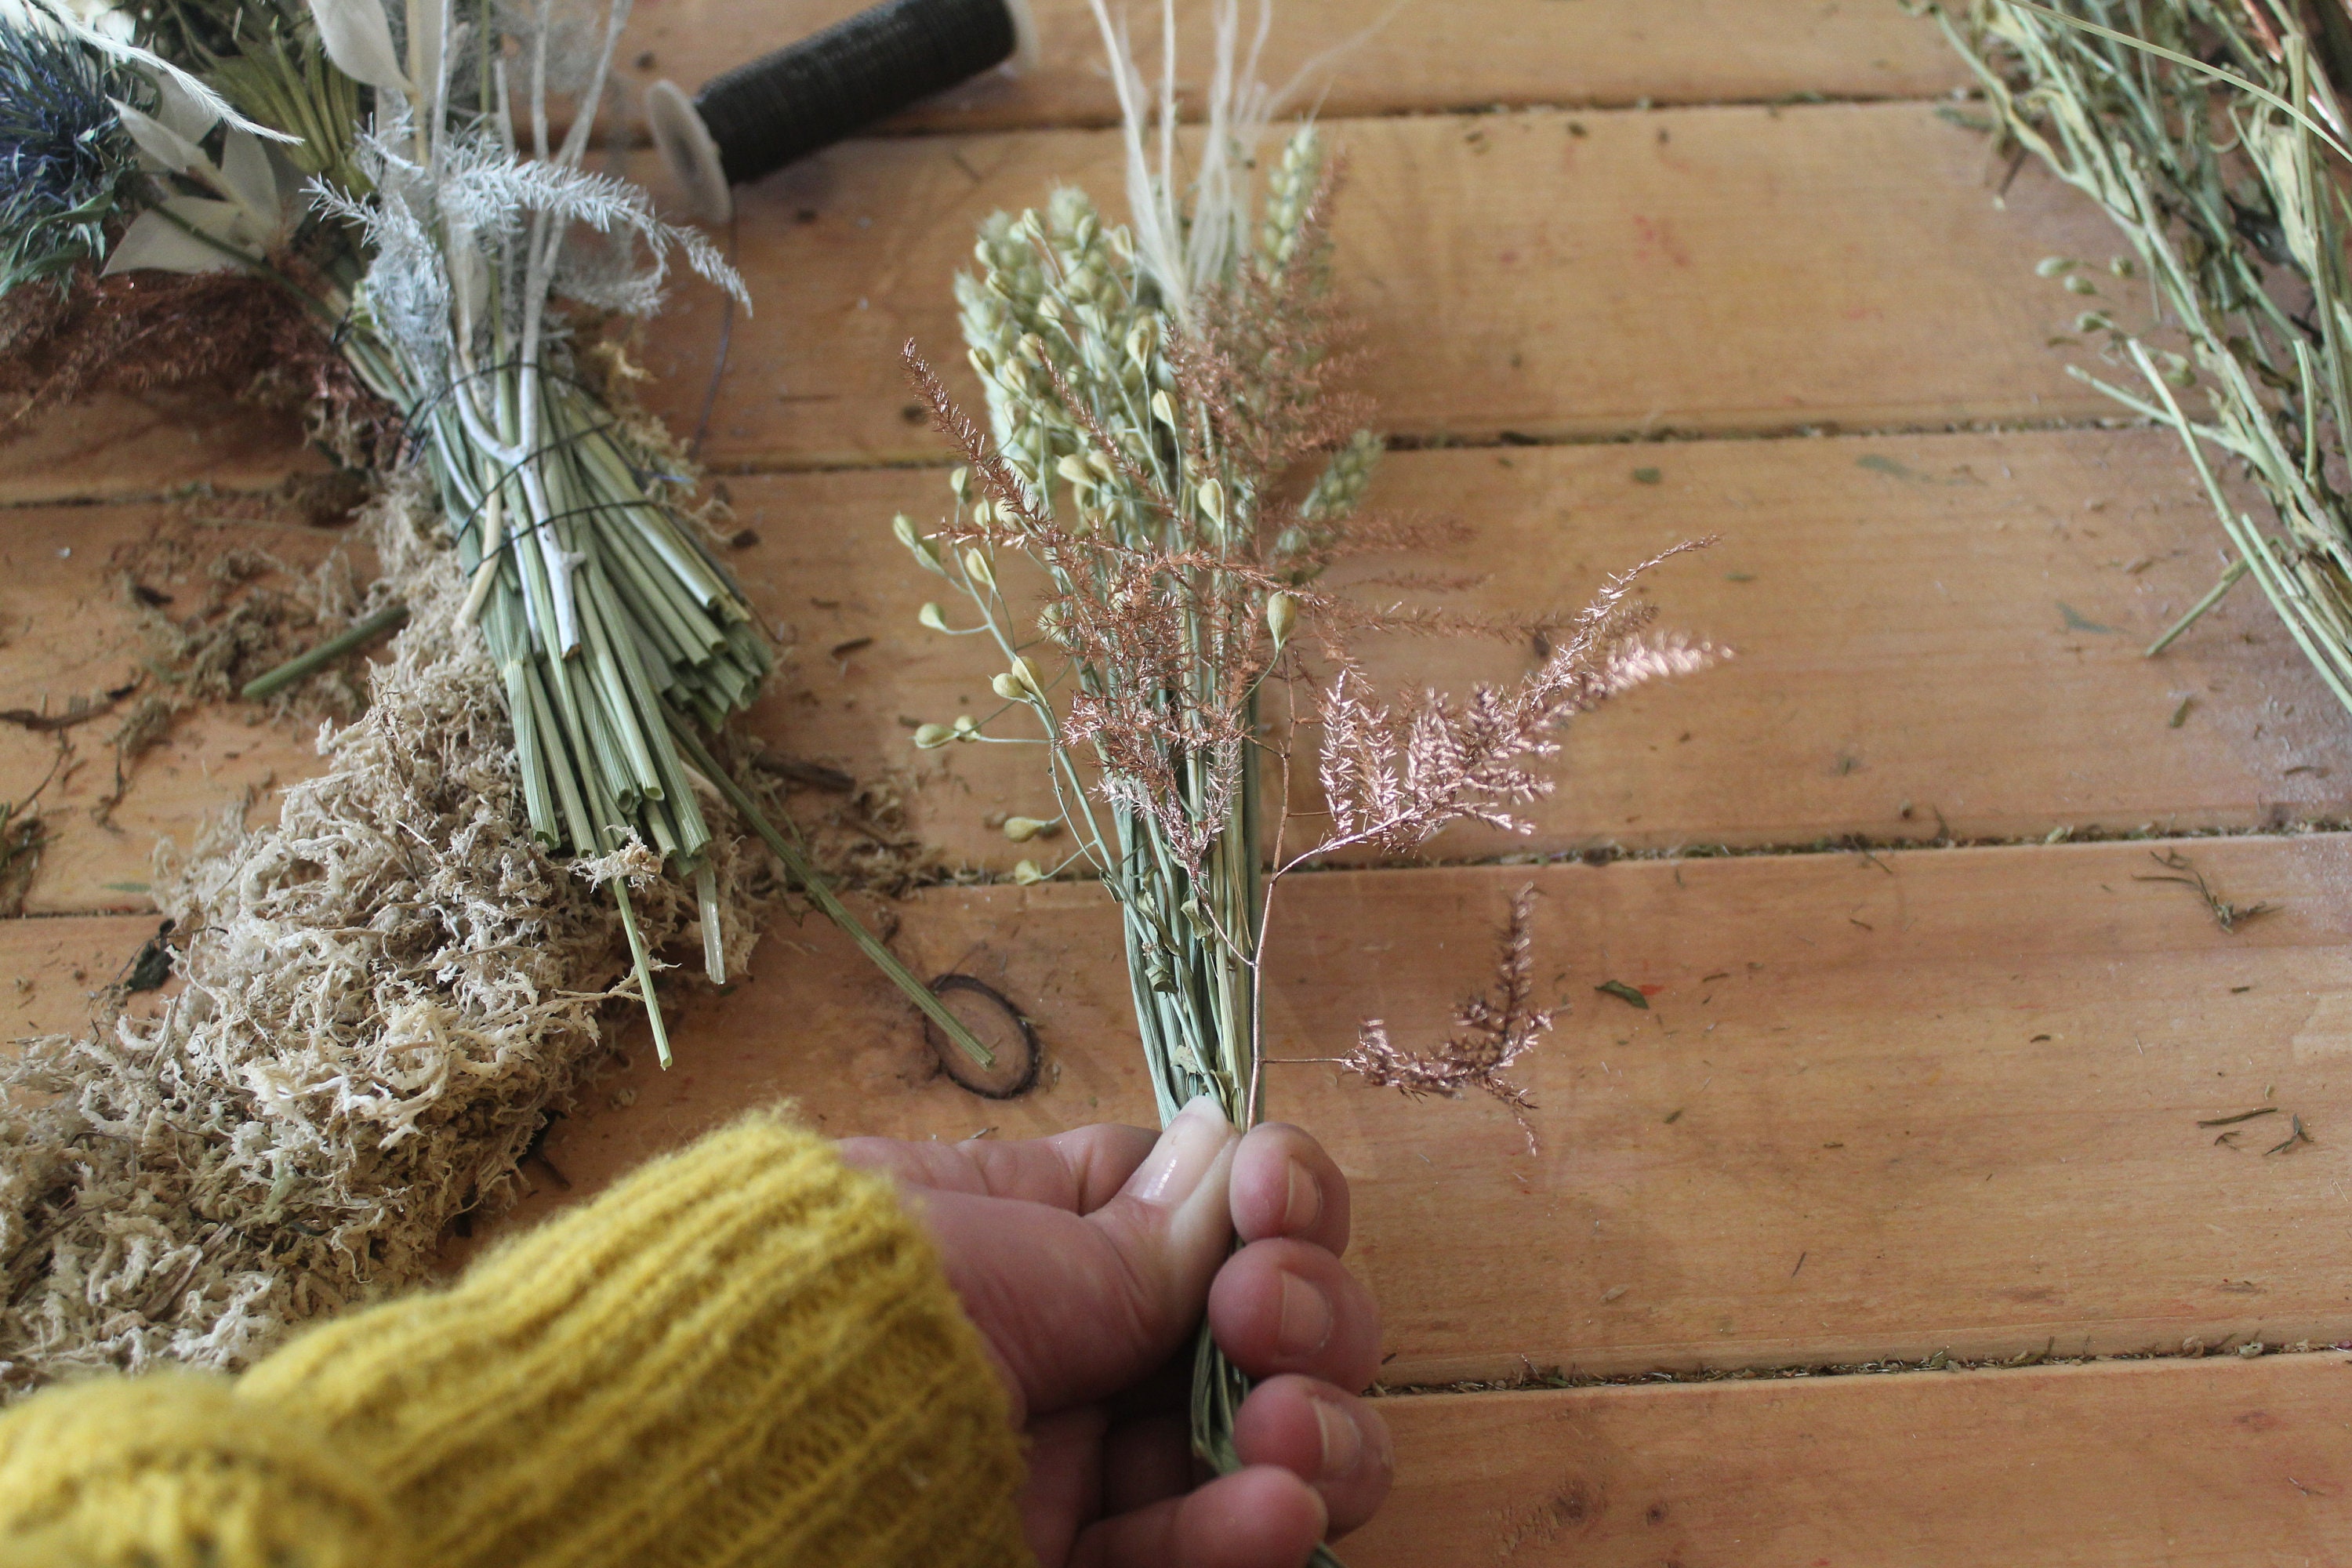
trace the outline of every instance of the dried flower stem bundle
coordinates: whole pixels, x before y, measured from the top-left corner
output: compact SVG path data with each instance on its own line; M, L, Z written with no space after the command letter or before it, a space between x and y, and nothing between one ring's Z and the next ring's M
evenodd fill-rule
M1304 124L1265 165L1262 201L1249 180L1271 102L1239 48L1236 5L1221 4L1209 124L1189 187L1176 168L1172 74L1153 105L1119 28L1097 5L1127 113L1130 226L1107 226L1083 192L1056 190L1044 211L989 219L975 247L980 272L956 279L964 338L988 398L985 432L959 409L910 343L909 376L966 463L950 477L953 510L930 531L900 516L893 526L921 568L945 579L962 608L925 605L923 624L944 635L986 637L1002 661L995 712L922 726L916 745L1043 744L1057 813L1007 822L1016 839L1071 842L1060 865L1023 861L1015 878L1032 881L1084 865L1119 903L1139 1028L1162 1121L1205 1093L1239 1125L1257 1121L1264 1094L1260 1004L1268 908L1281 877L1312 859L1359 846L1402 854L1464 818L1524 830L1510 808L1544 795L1561 722L1646 679L1701 668L1710 650L1643 636L1650 616L1615 581L1519 687L1394 710L1373 700L1349 649L1351 634L1379 627L1451 630L1464 618L1373 611L1316 584L1335 559L1419 537L1359 510L1381 447L1335 384L1347 366L1329 288L1331 174L1318 132ZM1232 1421L1248 1385L1202 1333L1194 1384L1194 1447L1212 1464L1233 1468ZM1288 806L1291 738L1303 721L1320 721L1328 826L1297 844ZM1310 647L1332 682L1278 728L1260 713L1269 687L1299 707ZM1014 561L1043 584L1043 605L1015 606ZM1521 1007L1515 1038L1520 1050L1541 1026Z
M2345 183L2352 160L2343 95L2352 89L2352 16L2338 0L1974 0L1929 7L1974 67L2007 135L2109 212L2137 257L2109 270L2149 292L2163 324L2187 339L2187 355L2160 348L2118 324L2103 282L2070 258L2051 258L2041 269L2084 300L2076 331L2105 342L2110 362L2131 365L2144 391L2075 372L2124 406L2179 433L2238 558L2209 596L2148 651L2158 653L2241 575L2252 575L2330 689L2352 709L2352 480L2343 446L2352 412L2352 291L2347 269L2352 223ZM2263 492L2284 537L2273 537L2231 500L2209 451L2235 461Z

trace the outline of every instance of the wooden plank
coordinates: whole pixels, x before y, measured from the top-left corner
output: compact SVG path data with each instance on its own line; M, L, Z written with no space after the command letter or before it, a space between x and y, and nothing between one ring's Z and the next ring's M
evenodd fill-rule
M2114 407L2068 377L2045 340L2080 305L2030 270L2052 251L2103 257L2116 248L2105 217L2028 168L1996 209L1983 138L1937 119L1928 105L1901 103L1661 112L1538 113L1337 121L1333 130L1356 171L1339 223L1343 283L1361 321L1382 427L1407 438L1455 441L1811 428L1940 427L1953 423L2104 418ZM964 395L977 396L954 327L950 277L968 261L974 222L993 209L1041 202L1055 182L1077 180L1118 211L1116 135L1103 131L867 140L831 150L744 196L737 249L760 308L739 321L703 455L721 469L943 460L900 376L898 346L916 338ZM187 455L188 428L69 412L51 419L45 443L0 447L0 497L150 494L206 469ZM715 293L691 286L650 329L651 401L682 436L698 428L722 315ZM240 453L268 448L227 410L217 439ZM215 482L237 483L247 458L225 455ZM661 185L650 154L632 167Z
M1664 567L1649 588L1665 620L1734 646L1735 662L1583 721L1569 747L1560 795L1531 810L1532 838L1457 828L1431 847L1446 859L1624 846L1801 844L1856 832L1876 838L2044 837L2054 828L2243 827L2338 815L2352 753L2345 719L2256 595L2235 596L2158 661L2139 651L2209 586L2218 569L2213 526L2175 440L2159 431L2086 431L1401 453L1390 458L1373 494L1399 512L1455 516L1474 531L1460 549L1403 565L1476 582L1454 602L1493 615L1578 605L1604 576L1681 539L1720 533L1718 547ZM831 762L863 778L901 772L914 831L960 861L1003 871L1039 847L1010 845L988 825L1005 815L1055 816L1036 752L981 745L914 752L908 723L987 710L998 658L985 639L944 637L919 626L915 611L944 584L916 569L883 524L895 510L935 517L945 488L933 474L841 472L732 480L737 516L761 541L732 558L761 605L800 646L795 678L759 709L755 723L776 749ZM1528 647L1409 639L1370 648L1374 678L1402 693L1515 677L1533 661Z
M1723 432L2107 417L2114 406L2067 376L2046 340L2081 304L2032 275L2034 262L2053 251L2104 258L2118 247L2106 218L2028 168L1997 209L1985 138L1938 119L1929 105L1900 104L1352 120L1331 127L1353 170L1337 220L1340 283L1361 322L1383 428L1414 437L1494 441L1505 431L1553 438L1670 430ZM915 338L963 393L977 393L954 326L950 275L969 261L974 223L992 210L1042 204L1054 184L1075 181L1122 211L1113 132L866 140L819 155L743 197L737 248L759 309L735 322L722 398L704 454L721 467L819 466L940 458L900 375L898 347ZM715 295L695 289L651 328L654 402L681 432L696 428L720 326Z
M2352 837L2126 844L1302 876L1285 892L1268 979L1268 1036L1284 1057L1336 1054L1366 1014L1384 1017L1405 1043L1436 1038L1454 999L1488 984L1494 924L1523 879L1537 883L1536 974L1572 1008L1526 1067L1538 1152L1496 1103L1410 1102L1311 1066L1271 1068L1270 1111L1316 1130L1357 1185L1357 1264L1383 1302L1392 1383L1515 1375L1531 1363L1591 1373L2144 1351L2227 1341L2352 1339L2342 1271L2342 1162L2330 1152L2352 1112L2352 977L2345 903ZM919 973L967 972L1002 991L1038 1022L1047 1057L1041 1088L1017 1102L981 1101L942 1078L908 1008L823 926L778 927L733 994L688 1003L672 1024L678 1066L667 1075L641 1058L547 1141L570 1190L546 1177L525 1218L759 1103L788 1097L829 1132L1020 1137L1102 1119L1149 1120L1112 908L1096 888L940 889L900 909L899 949ZM2189 889L2158 881L2151 848L2178 849L2231 901L2279 906L2226 936ZM2272 1105L2225 1147L2199 1121ZM1592 990L1612 979L1649 992L1647 1011ZM2295 1115L2319 1142L2272 1157Z
M152 498L179 487L204 484L225 489L254 489L274 484L288 474L324 471L324 457L301 447L298 422L290 416L242 405L217 387L130 395L102 395L78 405L42 411L0 441L0 506L60 500L135 500Z
M25 908L35 914L148 909L151 858L160 837L187 846L226 809L317 770L314 726L267 723L263 710L232 704L189 711L131 768L121 801L101 822L98 806L117 789L110 740L136 693L103 715L63 731L44 731L0 721L0 801L23 802L47 779L37 801L47 836ZM0 527L0 710L58 714L79 699L103 709L108 691L159 679L146 666L153 656L120 575L171 514L151 506L29 509L11 513ZM337 542L332 534L249 529L200 534L199 550L258 543L289 556L318 557ZM170 584L175 615L192 610L205 595L202 571ZM164 585L152 569L142 578ZM71 748L61 764L60 741Z
M1654 0L1637 6L1551 0L1446 0L1394 9L1386 0L1321 0L1282 9L1266 49L1264 79L1281 85L1323 52L1345 47L1331 68L1322 112L1334 116L1510 106L1753 101L1811 94L1837 98L1927 97L1963 84L1966 73L1936 28L1888 6L1801 0ZM1038 68L1018 80L993 77L926 104L896 121L893 129L968 131L1115 122L1118 110L1105 71L1098 31L1084 0L1033 0L1042 54ZM647 0L635 7L622 51L627 79L641 87L667 76L688 89L760 53L792 42L863 9L860 0L788 0L753 6L741 0ZM1208 5L1180 0L1179 64L1196 79L1212 56ZM1158 6L1126 5L1151 48L1157 47Z
M2138 650L2210 582L2212 528L2173 439L2161 432L2076 432L1405 453L1391 458L1378 491L1396 510L1456 515L1475 531L1459 552L1409 564L1477 580L1457 601L1493 613L1574 605L1603 574L1678 539L1719 531L1721 545L1664 569L1652 589L1668 621L1730 643L1738 660L1585 721L1530 839L1459 828L1431 847L1444 859L1625 847L1800 845L1837 837L2042 838L2054 828L2171 831L2321 822L2338 816L2352 752L2343 718L2255 595L2236 595L2159 661ZM1034 752L1013 747L912 752L908 723L982 708L993 663L979 639L943 639L916 625L915 609L940 584L912 568L882 523L895 509L924 513L940 491L936 475L870 471L734 479L737 517L760 541L730 556L762 613L800 651L752 721L773 749L902 784L911 831L960 863L1005 871L1025 854L988 825L1008 812L1050 816ZM112 785L102 747L68 780L32 907L46 913L142 905L148 853L158 832L184 841L223 805L315 768L307 733L263 728L231 710L189 716L172 744L142 763L114 835L95 827L83 810ZM123 508L24 510L14 519L0 615L16 636L0 650L0 708L105 690L135 668L143 647L105 563L150 515ZM1520 647L1418 640L1370 649L1371 672L1394 690L1513 677L1530 658ZM0 728L0 800L28 790L55 754L48 738Z
M36 1034L74 1032L88 1027L97 993L123 973L142 945L157 932L154 917L87 917L61 920L21 919L0 921L0 1049L15 1039Z
M2352 1444L2343 1415L2352 1361L2336 1353L2263 1358L2117 1363L2046 1369L1414 1398L1382 1404L1398 1442L1398 1483L1386 1510L1345 1547L1350 1564L1497 1563L1517 1568L1696 1568L1767 1563L1814 1568L2077 1568L2081 1564L2166 1564L2169 1568L2303 1568L2352 1559L2352 1524L2339 1501L2352 1485Z

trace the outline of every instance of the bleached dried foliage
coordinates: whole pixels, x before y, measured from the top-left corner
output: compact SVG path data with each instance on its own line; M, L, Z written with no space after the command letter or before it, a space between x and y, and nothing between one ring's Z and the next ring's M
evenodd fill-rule
M1533 1047L1551 1025L1554 1010L1535 1006L1531 959L1531 927L1536 891L1531 884L1514 897L1501 938L1495 992L1464 998L1454 1016L1458 1033L1427 1052L1403 1049L1393 1044L1382 1019L1365 1019L1353 1049L1336 1062L1374 1086L1398 1089L1410 1097L1431 1095L1457 1098L1472 1088L1492 1095L1511 1108L1534 1148L1534 1133L1523 1112L1532 1106L1526 1090L1505 1076L1511 1065Z
M517 1192L517 1164L537 1131L609 1054L605 1005L629 969L614 904L549 856L529 831L499 683L479 640L452 624L465 588L450 553L427 542L415 489L404 487L379 510L378 542L392 584L415 610L411 626L373 677L371 708L354 725L321 732L328 772L289 790L276 826L219 835L169 880L165 904L188 939L177 964L185 984L152 1019L122 1017L91 1036L37 1038L0 1077L0 1263L9 1291L0 1320L0 1389L15 1395L58 1377L106 1367L134 1371L163 1361L231 1369L303 1321L425 1275L441 1234L462 1212L499 1207ZM722 834L719 869L731 968L740 969L762 873ZM656 878L641 887L636 908L655 942L700 940L691 894Z

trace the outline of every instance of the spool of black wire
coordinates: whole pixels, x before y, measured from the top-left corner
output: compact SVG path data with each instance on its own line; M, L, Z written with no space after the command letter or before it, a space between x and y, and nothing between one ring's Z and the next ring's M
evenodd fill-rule
M705 221L722 224L732 215L731 185L756 180L917 101L1013 59L1033 60L1036 47L1026 0L884 0L863 13L709 81L690 100L673 82L657 81L649 91L648 112L656 141Z

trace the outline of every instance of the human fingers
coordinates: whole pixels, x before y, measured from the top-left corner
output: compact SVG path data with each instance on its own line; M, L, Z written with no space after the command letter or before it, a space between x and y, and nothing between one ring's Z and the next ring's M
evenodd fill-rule
M1233 1178L1233 1215L1237 1235L1245 1244L1275 1237L1289 1237L1325 1247L1335 1255L1344 1255L1349 1237L1350 1205L1348 1184L1333 1160L1309 1133L1289 1124L1267 1123L1250 1130L1236 1152Z
M1171 1411L1116 1425L1106 1435L1101 1447L1101 1511L1107 1515L1129 1512L1188 1492L1197 1482L1188 1413Z
M1237 1453L1245 1463L1278 1465L1310 1483L1324 1500L1334 1539L1370 1520L1388 1494L1393 1474L1393 1447L1384 1421L1370 1405L1330 1384L1292 1374L1262 1382L1248 1396L1236 1415L1234 1436Z
M1212 1101L1203 1099L1178 1116L1116 1195L1084 1217L1048 1207L952 1191L918 1191L910 1194L938 1242L950 1283L997 1357L1022 1412L1044 1414L1109 1397L1151 1372L1175 1352L1198 1319L1231 1237L1228 1173L1236 1136Z
M1243 1372L1260 1379L1287 1373L1319 1378L1352 1391L1367 1387L1377 1371L1381 1353L1378 1308L1370 1294L1329 1251L1305 1242L1279 1237L1253 1243L1233 1255L1218 1272L1209 1293L1208 1320L1218 1343Z
M1090 1213L1114 1196L1153 1147L1157 1135L1142 1128L1107 1123L1093 1125L1040 1140L1002 1142L980 1138L953 1143L870 1138L844 1139L835 1147L846 1163L891 1176L906 1187L954 1192L1038 1203L1076 1214Z
M1328 1518L1320 1495L1296 1475L1276 1466L1253 1466L1213 1480L1185 1495L1101 1521L1082 1532L1069 1559L1070 1568L1301 1568L1327 1531Z
M1024 1432L1028 1449L1028 1473L1019 1501L1025 1538L1038 1563L1050 1565L1067 1562L1079 1531L1105 1513L1106 1439L1107 1419L1100 1406L1083 1406L1029 1422Z

